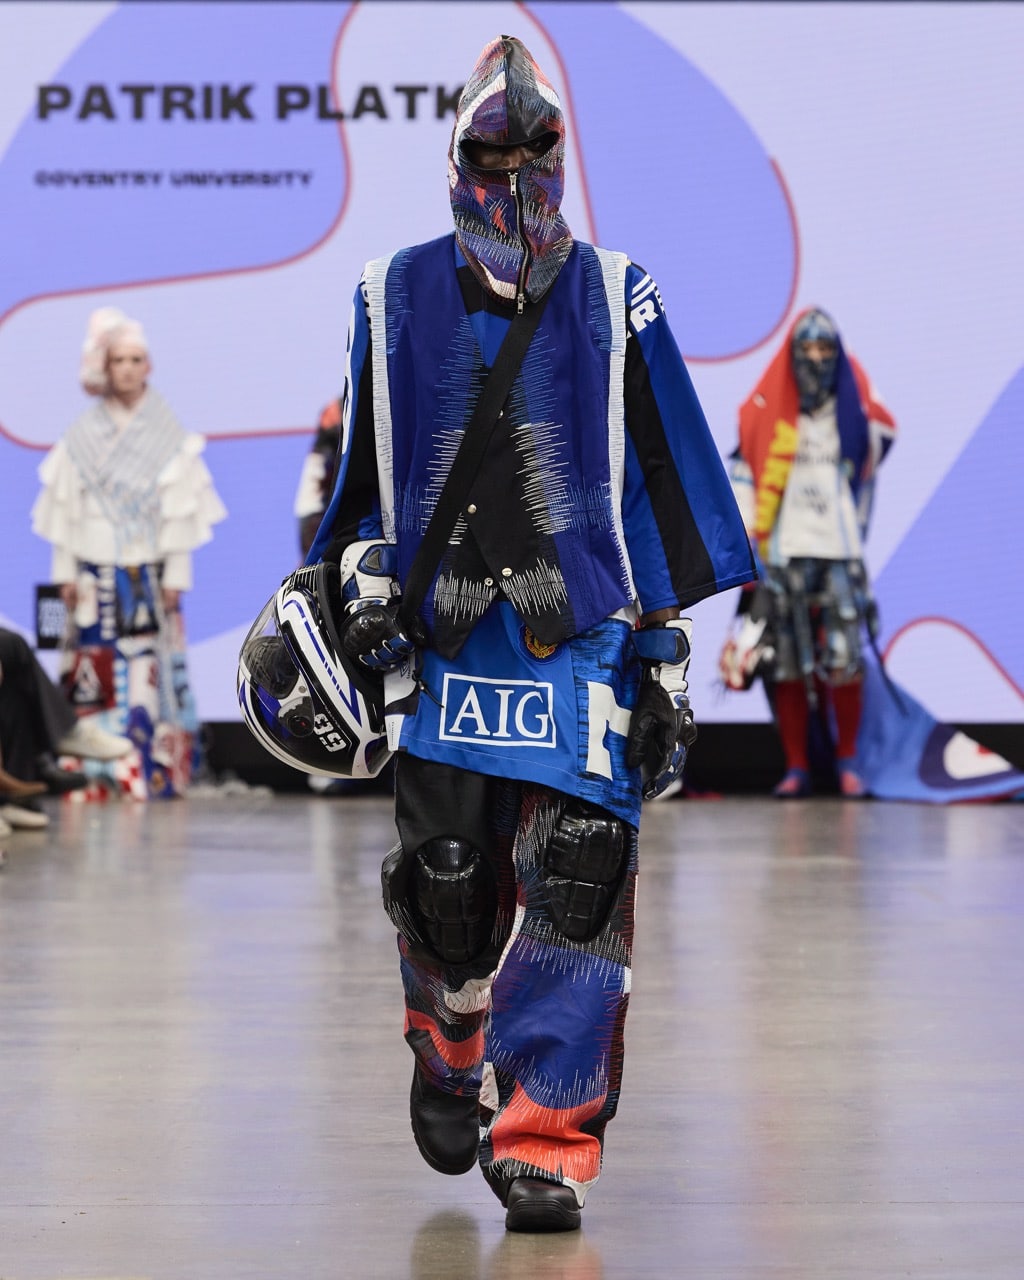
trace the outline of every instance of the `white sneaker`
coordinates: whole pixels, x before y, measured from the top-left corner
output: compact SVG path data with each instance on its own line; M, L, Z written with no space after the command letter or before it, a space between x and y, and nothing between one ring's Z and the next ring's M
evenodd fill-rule
M13 834L13 828L0 816L0 839L8 837Z
M5 804L0 809L0 817L9 828L20 829L42 829L48 827L50 821L48 815L40 811L13 804Z
M57 743L57 754L104 761L117 759L126 755L134 749L134 744L129 738L109 733L92 722L90 717L79 718L74 727Z

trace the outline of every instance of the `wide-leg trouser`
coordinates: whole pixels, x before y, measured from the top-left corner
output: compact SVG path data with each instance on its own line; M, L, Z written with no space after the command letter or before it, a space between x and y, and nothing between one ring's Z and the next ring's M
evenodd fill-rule
M512 1178L530 1175L573 1186L580 1204L600 1173L605 1129L617 1108L623 1064L623 1029L629 998L637 864L637 832L627 825L627 865L606 922L594 939L581 943L568 940L551 921L542 871L550 836L569 797L543 786L491 778L401 755L396 773L396 816L403 849L410 854L432 836L447 835L470 840L484 856L498 886L498 909L489 949L473 964L449 967L400 934L399 947L406 1006L405 1035L421 1069L439 1087L457 1094L476 1093L480 1098L482 1135L479 1160L484 1176L502 1200Z

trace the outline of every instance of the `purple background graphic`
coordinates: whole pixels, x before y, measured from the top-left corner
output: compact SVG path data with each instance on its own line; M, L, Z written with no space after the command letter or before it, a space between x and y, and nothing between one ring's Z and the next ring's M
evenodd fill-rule
M74 89L73 109L42 121L28 118L0 162L0 191L18 195L0 202L0 236L5 244L19 246L0 275L0 315L39 294L255 268L303 253L325 235L337 217L345 195L344 155L335 124L316 121L312 111L276 121L273 85L330 83L332 50L349 4L247 5L242 26L237 5L124 5L102 23L52 79ZM208 639L253 614L296 561L298 551L288 485L278 500L266 501L267 478L285 476L293 488L308 442L305 437L285 437L209 442L206 457L231 516L194 558L197 590L190 594L187 619L190 642ZM49 546L31 534L29 512L39 487L36 472L43 452L19 447L0 433L0 488L7 549L0 572L0 609L21 628L32 629L32 584L49 578ZM74 118L85 85L122 83L256 84L248 100L255 118L252 122L159 121L151 94L143 122L132 121L128 97L111 94L118 120ZM168 198L166 177L171 170L313 170L316 178L308 187L176 189ZM162 187L51 189L34 184L38 170L163 170ZM308 410L313 430L316 404Z
M73 88L73 107L39 121L34 109L0 161L0 242L9 247L0 279L0 314L36 295L263 266L308 250L329 231L341 207L345 186L344 158L336 126L316 120L312 112L276 121L273 88L277 83L329 83L335 35L349 5L250 5L242 19L235 4L133 5L120 7L90 36L52 79ZM160 120L154 95L147 96L144 121L131 120L131 99L115 92L117 84L256 84L248 99L254 121ZM171 172L183 170L313 171L316 176L307 187L168 189ZM51 188L36 185L36 173L71 170L161 170L160 186ZM75 118L85 85L107 85L118 119Z
M341 388L348 307L364 260L450 229L444 159L452 119L434 116L432 86L454 91L484 42L503 29L521 35L564 95L571 128L566 211L577 235L628 253L656 278L723 455L734 446L736 408L755 383L796 306L827 305L897 417L900 437L882 472L868 551L887 639L924 617L949 618L1024 687L1012 572L1022 535L1015 520L1024 403L1015 302L1024 286L1017 245L1024 188L991 124L995 106L1010 136L1024 128L1024 95L1013 54L1024 25L1011 6L619 5L558 2L533 4L125 4L111 12L98 5L19 8L17 21L0 10L0 40L16 52L0 96L0 497L5 547L0 562L0 620L31 632L33 584L49 579L49 548L29 530L40 460L85 404L73 372L90 308L117 304L143 320L154 348L154 381L189 428L209 435L207 459L230 514L197 556L186 612L203 717L232 716L235 638L299 558L292 498L320 407ZM90 84L252 84L253 122L158 121L147 98L145 121L130 120L130 101L114 94L119 120L35 119L35 83ZM38 187L37 171L134 170L309 170L310 187L247 188ZM703 718L757 718L752 699L715 700L715 659L736 601L727 596L700 605L692 677ZM380 86L390 118L320 123L312 113L274 120L274 86L331 84L349 109L361 83ZM984 676L982 654L973 674L924 660L912 693L947 719L951 680L965 691ZM415 118L406 119L395 84L428 85ZM992 679L982 719L1017 716ZM915 130L894 143L892 119L914 118ZM931 643L914 627L918 655Z
M876 588L881 601L884 637L891 638L905 625L924 616L970 621L965 624L1022 691L1024 687L1024 646L1021 642L1019 600L1020 565L1024 559L1024 523L1021 519L1021 476L1012 459L1019 456L1024 415L1024 368L1020 369L995 403L876 581Z
M0 285L0 305L8 308L42 293L254 268L303 252L328 230L344 200L344 155L336 127L304 116L274 121L272 85L331 81L330 53L348 5L246 5L244 42L235 6L125 6L106 19L53 79L75 88L75 108L44 122L28 119L0 163L0 190L28 192L30 198L8 204L0 229L17 242L34 226L34 251ZM578 142L601 243L627 245L643 265L658 263L658 280L673 305L673 325L685 351L722 359L763 337L785 317L797 256L788 207L772 166L750 128L725 98L690 63L612 5L597 7L586 47L572 37L573 5L540 5L535 17L560 48L580 134ZM192 643L217 635L251 617L294 563L296 540L290 500L308 441L303 437L212 440L206 457L231 516L197 555L187 618ZM84 84L119 84L123 67L132 66L131 83L253 83L253 122L136 122L117 94L118 121L73 119ZM317 174L312 187L287 191L116 189L44 190L32 184L32 173L72 167L80 169L311 169ZM22 627L31 623L31 594L24 584L47 579L49 548L26 532L40 455L0 438L0 457L12 528L24 548L11 581L0 580L4 611ZM645 127L637 130L635 112L617 109L616 65L641 69ZM699 176L700 198L663 199L667 147L680 167ZM383 8L363 6L362 20L386 20ZM388 84L384 71L366 76ZM174 405L174 388L161 387Z
M598 244L626 250L658 280L680 348L688 359L726 359L766 341L786 316L797 277L797 246L792 214L778 175L757 135L728 99L692 63L615 5L597 5L588 12L586 41L579 39L579 7L571 2L534 5L534 17L559 48L568 79Z

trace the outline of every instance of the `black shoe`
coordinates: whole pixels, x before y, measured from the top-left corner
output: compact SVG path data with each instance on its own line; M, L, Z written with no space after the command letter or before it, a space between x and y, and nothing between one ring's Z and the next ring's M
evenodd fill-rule
M480 1135L478 1098L474 1095L456 1095L445 1092L429 1082L417 1066L414 1071L410 1100L410 1113L413 1133L419 1150L425 1161L438 1172L456 1176L466 1172L476 1164Z
M49 794L62 795L86 787L90 781L83 772L62 769L56 763L52 756L40 756L37 761L37 771L39 778L45 784Z
M581 1212L574 1192L571 1187L536 1178L520 1177L512 1181L506 1199L506 1230L522 1232L561 1232L577 1230L581 1227Z

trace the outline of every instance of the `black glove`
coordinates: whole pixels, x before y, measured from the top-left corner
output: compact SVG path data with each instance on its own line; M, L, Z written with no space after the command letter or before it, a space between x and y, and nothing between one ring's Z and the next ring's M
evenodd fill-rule
M676 619L660 627L649 628L634 633L634 643L645 665L638 698L632 713L626 753L627 767L641 769L644 799L654 799L682 774L688 750L698 735L687 695L686 673L689 665L691 623L689 619Z
M415 652L416 645L397 624L397 605L365 604L349 615L344 624L341 638L344 652L372 671L382 673L402 663Z
M382 673L401 664L415 652L416 645L397 623L399 588L395 573L395 547L381 540L355 542L346 548L340 563L341 591L345 614L341 635L344 652L373 672Z

